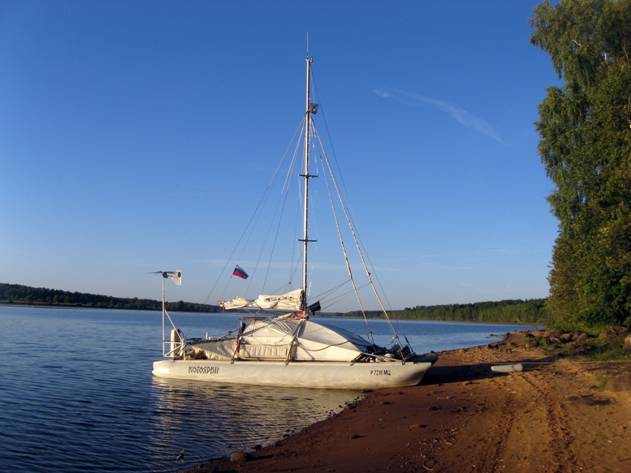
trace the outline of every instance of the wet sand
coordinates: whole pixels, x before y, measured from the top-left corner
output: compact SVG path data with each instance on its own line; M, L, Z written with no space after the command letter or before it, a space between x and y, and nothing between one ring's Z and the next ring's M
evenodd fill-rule
M428 373L420 386L371 392L362 400L339 413L275 444L249 453L243 461L218 460L194 467L189 472L500 472L631 472L631 363L584 363L566 359L534 366L522 372L500 375L491 372L490 364L529 361L546 361L543 351L504 344L497 346L443 352L438 362Z

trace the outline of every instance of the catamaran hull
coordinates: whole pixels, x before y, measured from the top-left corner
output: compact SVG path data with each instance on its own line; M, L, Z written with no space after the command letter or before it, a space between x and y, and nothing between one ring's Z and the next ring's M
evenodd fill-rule
M404 364L395 362L371 363L319 362L294 362L290 363L265 361L236 361L232 363L228 361L194 360L161 360L153 363L153 376L163 378L186 379L222 383L231 383L271 386L336 389L375 389L393 387L413 386L419 383L427 370L432 366L432 362L409 362Z

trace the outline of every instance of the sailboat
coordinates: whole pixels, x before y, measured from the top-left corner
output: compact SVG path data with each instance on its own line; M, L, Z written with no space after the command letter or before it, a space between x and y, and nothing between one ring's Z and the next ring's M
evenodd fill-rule
M163 305L163 359L153 363L153 376L164 378L175 378L214 382L273 386L359 390L417 385L436 359L435 354L417 355L405 337L401 337L390 320L381 288L345 201L343 192L314 123L314 116L318 111L318 105L312 101L312 75L313 57L307 54L305 61L305 109L298 135L296 150L302 145L301 195L302 219L302 233L299 239L302 256L302 275L300 287L280 294L264 294L254 298L239 296L220 301L219 305L225 310L245 311L249 314L240 319L238 329L223 336L188 340L175 324ZM322 166L337 200L331 200L337 235L344 258L347 280L356 296L366 323L367 319L358 281L353 271L348 249L343 239L338 213L344 215L366 279L366 283L393 331L392 346L384 347L375 344L371 331L366 337L314 321L314 316L321 309L320 300L311 300L309 246L316 241L310 236L310 180L316 177L310 162L313 147L318 145L322 158ZM162 293L164 302L164 280L173 279L174 271L162 273ZM233 274L242 279L249 275L237 265ZM171 324L170 336L166 340L165 321ZM274 311L275 316L259 316L264 311Z

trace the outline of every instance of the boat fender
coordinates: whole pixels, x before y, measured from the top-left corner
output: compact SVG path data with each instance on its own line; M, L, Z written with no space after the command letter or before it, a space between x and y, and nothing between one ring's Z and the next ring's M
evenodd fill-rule
M491 371L498 373L506 373L519 372L523 371L523 366L520 362L516 364L504 365L495 365L491 366Z

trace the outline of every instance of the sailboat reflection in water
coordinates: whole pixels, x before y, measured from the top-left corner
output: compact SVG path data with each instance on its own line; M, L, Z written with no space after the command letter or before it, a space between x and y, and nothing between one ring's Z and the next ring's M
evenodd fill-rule
M390 320L380 285L350 212L343 187L315 123L318 106L312 100L312 56L306 55L306 88L304 117L287 150L293 149L293 156L286 153L273 177L273 181L286 160L289 164L282 192L280 212L284 209L291 175L294 170L298 150L302 149L301 191L302 231L299 240L302 253L302 279L300 287L281 294L262 294L255 298L238 296L218 303L225 310L282 312L276 317L248 316L242 319L238 329L221 337L187 340L163 307L163 355L167 358L153 363L153 374L157 377L191 379L216 382L276 386L345 389L368 389L414 385L418 383L436 358L433 354L420 356L414 353L405 337L401 337ZM309 246L316 241L310 237L310 180L317 177L314 168L319 168L323 173L338 241L346 270L346 280L323 294L328 295L345 285L350 286L366 323L367 335L363 337L339 328L327 327L312 320L313 315L321 309L321 298L310 298ZM368 326L365 307L361 290L367 286L393 331L392 345L386 348L376 345ZM339 216L345 220L347 231L363 273L361 282L353 270L349 253ZM231 275L235 278L249 279L247 272L237 264ZM172 325L169 340L165 339L164 326L165 321ZM280 219L274 237L274 245L279 237ZM171 278L171 272L162 272L163 280ZM217 282L230 263L233 251ZM250 228L251 218L244 233ZM260 201L253 216L258 213Z
M149 447L156 452L156 460L167 459L171 461L184 448L186 452L185 462L189 463L227 454L232 450L250 448L258 444L263 445L280 439L288 432L301 430L311 424L324 419L330 412L339 410L358 396L359 392L344 390L315 390L208 383L186 380L154 378L154 408L156 415L152 418L155 423Z

